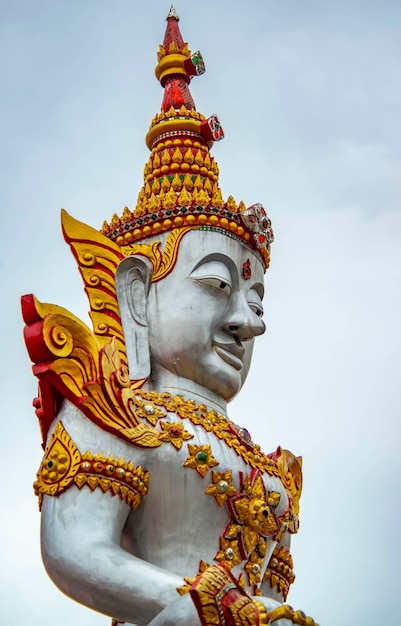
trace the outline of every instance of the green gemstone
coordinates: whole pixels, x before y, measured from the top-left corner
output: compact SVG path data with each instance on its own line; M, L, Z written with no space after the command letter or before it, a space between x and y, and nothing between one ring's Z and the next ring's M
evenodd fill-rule
M208 455L206 452L202 451L201 451L197 453L196 457L199 462L205 463L208 459Z
M49 469L53 467L54 463L52 460L49 460L47 464L47 466Z

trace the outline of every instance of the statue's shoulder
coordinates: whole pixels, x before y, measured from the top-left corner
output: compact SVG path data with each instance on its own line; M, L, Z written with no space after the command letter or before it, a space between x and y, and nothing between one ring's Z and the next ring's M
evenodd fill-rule
M58 417L50 427L45 452L34 483L34 490L39 500L39 508L41 509L44 496L58 496L74 485L80 490L86 485L91 491L100 488L103 493L109 492L113 496L118 495L134 511L148 491L149 472L142 468L132 446L99 428L84 416L79 409L66 400L62 406Z

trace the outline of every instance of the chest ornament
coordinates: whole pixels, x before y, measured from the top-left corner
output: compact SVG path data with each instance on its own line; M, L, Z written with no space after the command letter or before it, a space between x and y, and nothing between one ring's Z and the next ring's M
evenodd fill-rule
M136 389L136 397L142 400L149 410L159 410L163 408L166 413L176 413L181 420L189 419L192 424L202 427L207 432L213 433L219 439L224 441L226 445L234 450L238 456L242 457L246 464L270 475L281 477L281 470L273 459L263 453L259 445L255 444L247 430L236 425L226 418L213 410L209 411L205 405L201 404L197 405L193 400L186 400L181 396L173 396L168 393L160 393L153 391L146 391L142 389ZM155 425L154 421L150 422L149 416L145 416L148 421ZM151 413L151 419L153 419L153 413Z
M189 455L183 465L190 468L195 469L198 474L203 478L205 477L209 470L219 464L219 461L213 457L210 444L200 445L186 444L188 445Z
M228 470L227 472L221 473L212 470L212 482L205 491L206 494L213 496L220 507L224 505L228 498L236 493L236 489L232 482L232 470Z
M191 439L194 436L186 431L182 422L159 422L163 432L159 436L159 440L163 442L170 442L178 451L182 446L184 441Z
M140 466L135 466L130 462L126 464L122 458L118 460L111 456L106 457L102 454L93 455L89 452L81 454L63 426L59 421L45 453L34 484L34 490L39 499L39 508L41 508L43 495L56 496L62 493L72 485L76 485L80 489L86 484L92 491L99 487L104 493L110 492L112 496L118 495L123 500L134 510L139 506L143 496L147 494L149 478L148 472L144 472Z
M273 512L280 500L280 493L273 491L266 491L261 474L257 471L252 471L250 477L240 474L240 491L230 497L227 501L227 506L232 519L226 532L230 535L235 534L239 531L239 547L241 555L244 559L249 557L250 553L254 551L260 539L264 539L275 534L280 529Z
M257 594L266 565L267 539L271 537L274 541L282 525L282 519L275 516L275 510L280 501L280 493L266 490L261 473L257 470L252 470L250 476L245 476L240 471L240 487L237 492L232 482L231 471L224 474L213 472L213 483L207 488L206 494L214 496L220 507L224 502L231 517L219 540L219 550L213 558L230 569L245 562L244 568L248 579L249 585L254 587L254 593ZM219 494L219 487L224 489L224 494Z

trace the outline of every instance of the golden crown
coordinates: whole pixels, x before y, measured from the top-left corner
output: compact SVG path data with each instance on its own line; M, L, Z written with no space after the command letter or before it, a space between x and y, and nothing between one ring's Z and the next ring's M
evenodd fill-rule
M231 195L224 202L218 182L219 169L216 161L210 154L210 149L214 142L222 139L224 135L219 119L215 114L208 118L197 111L189 87L192 77L204 74L205 68L200 51L191 54L180 33L178 16L173 5L167 17L167 25L163 43L159 49L155 74L165 91L160 113L153 118L145 140L151 153L144 171L144 183L139 193L136 208L132 212L126 206L121 216L114 214L110 222L104 222L101 232L121 246L126 246L161 233L181 227L216 231L240 240L260 254L266 270L269 265L271 244L273 237L271 222L261 204L255 204L247 208L242 200L238 205Z

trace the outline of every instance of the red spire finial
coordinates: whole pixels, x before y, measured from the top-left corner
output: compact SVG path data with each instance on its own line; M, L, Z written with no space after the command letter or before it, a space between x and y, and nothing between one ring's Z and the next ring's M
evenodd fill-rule
M217 117L213 116L207 120L200 114L196 110L195 104L189 89L189 84L193 76L197 76L206 72L202 56L199 51L192 54L188 48L188 44L184 42L178 25L179 19L173 4L167 17L167 24L163 44L159 46L158 63L155 69L156 76L164 89L164 95L161 108L161 113L152 124L146 138L147 144L151 150L157 139L184 135L196 136L206 144L223 138L223 132Z
M166 52L167 53L171 52L176 53L181 53L185 45L178 24L179 18L173 5L172 4L169 13L166 19L167 21L167 25L163 43L163 46Z
M195 109L195 105L188 86L191 76L184 64L189 54L188 46L183 40L178 23L179 18L173 4L166 18L167 24L163 42L158 55L159 64L156 69L156 74L165 91L161 109L167 111L172 107L178 111L183 105L190 110Z

